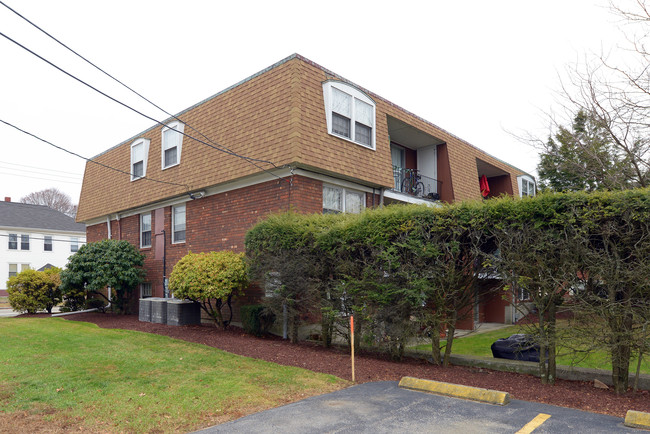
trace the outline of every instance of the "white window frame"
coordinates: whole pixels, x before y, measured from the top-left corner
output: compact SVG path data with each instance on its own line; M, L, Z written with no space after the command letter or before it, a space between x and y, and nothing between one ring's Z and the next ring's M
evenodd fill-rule
M342 139L349 141L365 148L375 150L376 148L376 104L370 97L363 92L348 84L338 81L332 81L330 80L323 83L323 91L328 133ZM350 138L333 132L332 125L332 102L333 104L332 87L352 97L351 117L350 122ZM371 143L369 145L355 141L357 116L355 102L355 100L361 101L371 106L372 110L371 120L372 120L370 139Z
M30 251L31 249L31 245L30 238L31 238L29 234L21 234L19 244L20 242L20 250L23 251ZM23 248L25 243L24 239L26 239L27 249L25 249Z
M346 200L348 193L353 194L359 194L361 197L361 202L360 213L364 211L366 206L366 196L365 192L361 191L328 184L323 184L323 213L344 213L348 212L346 209ZM341 204L342 208L340 210L325 207L325 189L327 188L332 189L340 191L341 197Z
M535 180L531 176L525 175L521 175L517 177L519 193L519 197L528 196L535 196L537 192L536 184ZM529 189L532 185L533 193L531 194L528 193ZM526 187L527 194L522 193L525 185Z
M187 211L185 203L178 205L172 207L172 244L186 243L187 233ZM176 209L181 209L179 208L183 208L183 212L185 216L185 231L184 229L185 235L182 240L176 240Z
M152 284L149 282L145 282L140 284L140 298L143 298L152 297L153 294L152 289Z
M152 229L152 213L145 213L140 215L140 248L148 248L152 247L152 240L153 236ZM145 217L149 217L149 230L144 232L144 221ZM147 244L144 243L144 238L143 234L146 232L149 232L149 243Z
M131 145L131 166L130 164L131 181L133 181L146 177L149 148L150 140L141 138L134 141ZM136 176L134 169L134 164L142 161L143 165L142 176ZM143 160L135 160L135 148L142 145L143 151Z
M8 234L8 242L7 246L8 250L19 250L19 243L18 238L19 234L15 233L12 233ZM13 248L11 247L12 243L16 246Z
M14 272L11 271L11 266L14 265L16 266L16 271L14 275L16 275L23 271L27 270L31 268L29 263L9 263L8 266L8 278L14 277L10 274Z
M75 253L79 250L79 237L70 237L70 252Z
M184 124L178 121L174 121L167 124L161 131L161 166L162 170L163 170L179 165L181 161L181 155L183 139L184 128ZM170 129L174 129L178 132L179 136L179 141L177 145L177 159L176 163L165 166L165 151L174 147L169 144L165 143L165 135L164 133Z
M43 238L43 251L46 252L52 252L53 250L53 236L49 235L44 235ZM48 245L47 241L49 240L49 242L50 250L47 250L46 247Z

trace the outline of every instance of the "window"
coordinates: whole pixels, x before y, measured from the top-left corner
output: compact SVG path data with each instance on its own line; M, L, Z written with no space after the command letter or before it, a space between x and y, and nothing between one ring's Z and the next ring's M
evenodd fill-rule
M147 247L151 247L151 213L146 214L142 214L140 221L140 247L143 248Z
M78 237L71 237L70 240L70 251L73 252L77 252L79 248L79 246Z
M8 274L9 278L10 278L17 275L18 273L19 267L21 272L30 269L29 264L9 264L9 272Z
M375 104L366 94L345 83L333 81L323 82L323 88L328 130L329 134L335 135L375 150Z
M52 236L45 235L44 238L44 251L53 251Z
M520 195L521 197L528 196L535 196L536 192L535 180L531 177L526 175L518 176L518 183Z
M184 125L179 122L173 122L162 128L162 151L161 155L162 161L162 169L164 169L180 164Z
M172 236L172 243L176 243L185 242L186 236L186 208L185 204L181 205L175 206L173 208L172 223L173 227Z
M29 235L22 234L21 237L21 250L29 250L30 248L30 239Z
M350 213L360 213L365 207L365 193L352 190L348 190L340 187L324 186L323 189L323 213L339 213L343 212Z
M152 295L152 287L151 283L144 283L140 284L140 298L144 298L151 297Z
M8 249L13 250L17 250L18 246L17 239L17 234L9 234L8 243Z
M520 301L525 301L530 300L530 296L529 291L523 288L519 287L517 289L517 299Z
M9 264L9 270L8 277L10 278L17 275L18 265L19 264Z
M137 139L131 146L131 182L146 176L147 162L150 141L147 139Z

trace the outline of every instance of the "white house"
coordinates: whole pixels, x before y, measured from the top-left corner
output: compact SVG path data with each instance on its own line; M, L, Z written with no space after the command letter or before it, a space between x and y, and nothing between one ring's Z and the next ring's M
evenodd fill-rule
M0 202L0 296L6 296L6 282L8 278L27 268L39 270L51 266L63 268L67 263L68 257L75 252L86 242L85 224L76 223L74 219L60 212L44 206L11 202L10 198L6 197L4 202Z

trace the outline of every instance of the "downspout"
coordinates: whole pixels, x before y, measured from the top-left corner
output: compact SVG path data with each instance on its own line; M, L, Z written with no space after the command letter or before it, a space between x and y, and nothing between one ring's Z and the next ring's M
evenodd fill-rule
M122 239L121 222L119 214L116 214L116 218L118 226L118 240L120 240Z
M98 308L91 308L93 309L88 309L79 311L67 312L55 314L52 314L51 317L58 317L77 314L85 313L89 312L98 311ZM111 295L111 290L110 286L106 288L108 292L107 292L109 303L103 309L107 309L111 307L111 301L110 303Z
M384 187L380 188L380 208L383 208L384 204Z
M85 313L89 312L98 311L98 308L88 309L79 311L67 312L52 314L51 317L58 317L77 314ZM112 239L112 236L110 215L107 215L106 219L107 229L107 233L108 239ZM107 286L107 292L109 303L103 308L106 309L111 307L111 301L110 303L111 295L111 288ZM119 215L118 220L119 222Z

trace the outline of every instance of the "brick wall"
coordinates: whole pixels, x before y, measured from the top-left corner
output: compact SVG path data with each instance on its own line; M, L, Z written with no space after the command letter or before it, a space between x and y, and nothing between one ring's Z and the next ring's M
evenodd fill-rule
M126 240L138 248L145 256L144 268L147 274L146 281L152 284L152 296L163 297L163 266L162 249L156 249L158 243L165 243L165 261L166 275L169 276L175 264L190 251L194 253L224 250L244 251L244 239L246 232L260 220L271 213L291 210L302 213L322 213L322 182L317 180L295 175L292 180L286 179L271 181L207 197L186 202L186 242L172 244L172 206L163 208L164 222L164 235L152 231L152 246L140 249L140 214L111 221L112 234L114 239ZM92 242L107 238L106 222L87 227L87 240ZM241 304L257 303L263 294L262 289L252 285L237 302ZM152 216L152 228L160 226L154 210ZM139 291L133 296L133 307L137 306ZM235 320L239 320L238 303L235 309Z

